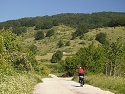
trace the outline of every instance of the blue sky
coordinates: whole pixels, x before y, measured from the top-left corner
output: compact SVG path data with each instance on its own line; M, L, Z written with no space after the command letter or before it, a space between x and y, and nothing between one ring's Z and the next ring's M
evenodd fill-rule
M62 13L86 13L101 12L105 11L110 12L108 11L117 12L125 12L125 0L1 0L0 3L0 22L6 21L9 20L13 20L26 17L31 17L42 16L49 15L49 16Z

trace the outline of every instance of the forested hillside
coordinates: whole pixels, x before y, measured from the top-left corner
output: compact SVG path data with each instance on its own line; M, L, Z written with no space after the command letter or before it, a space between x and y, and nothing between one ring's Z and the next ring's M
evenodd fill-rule
M106 26L110 27L117 26L125 26L125 13L115 12L96 12L98 13L86 14L75 14L71 13L61 14L50 16L46 16L48 15L44 16L40 17L41 16L35 17L25 18L3 22L0 23L0 29L5 28L13 27L13 32L17 34L20 34L21 32L25 32L25 28L23 27L30 27L35 26L35 28L36 30L41 29L48 29L54 26L56 26L60 24L64 24L72 27L77 27L82 24L83 24L89 29L100 27L104 27Z

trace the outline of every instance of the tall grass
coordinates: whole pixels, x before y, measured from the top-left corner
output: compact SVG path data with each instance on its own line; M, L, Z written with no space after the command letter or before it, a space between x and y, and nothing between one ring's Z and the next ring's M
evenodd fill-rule
M30 94L35 84L41 81L40 78L40 76L33 73L21 72L19 72L12 67L12 66L6 64L2 64L0 61L0 94Z
M0 82L0 94L30 94L32 90L34 85L38 82L38 79L34 76L36 75L26 74L28 75L24 74L18 74L11 76L7 76L5 75L1 76L2 78Z
M0 74L0 78L1 76L0 81L0 94L30 94L32 90L34 85L39 81L41 81L36 76L32 74L32 75L28 73L29 74L17 74L12 76L8 76L4 74Z
M98 74L100 75L95 75L87 76L86 78L86 82L89 84L99 87L103 89L109 90L115 93L116 94L125 94L125 78L119 77L116 78L103 75L104 74Z

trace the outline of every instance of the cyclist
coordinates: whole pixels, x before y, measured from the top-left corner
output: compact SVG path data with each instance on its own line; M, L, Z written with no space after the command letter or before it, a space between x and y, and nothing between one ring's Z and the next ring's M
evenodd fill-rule
M79 74L79 83L82 83L80 81L81 79L84 80L84 69L81 67L80 66L78 70Z

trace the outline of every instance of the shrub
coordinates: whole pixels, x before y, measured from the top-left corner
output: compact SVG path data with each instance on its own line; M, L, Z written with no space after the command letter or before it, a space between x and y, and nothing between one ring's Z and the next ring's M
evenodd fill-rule
M59 48L63 47L64 45L63 41L61 40L60 40L57 45Z
M57 52L53 54L51 61L51 63L56 63L61 60L63 55L62 51L58 50Z
M54 30L52 29L50 30L46 33L46 37L52 37L50 36L54 35Z
M66 46L70 46L71 42L70 44L70 41L67 41L66 44Z
M100 33L96 35L96 39L94 39L100 42L100 43L105 44L107 42L106 39L106 34L101 32L102 33Z
M37 51L37 46L33 45L31 45L28 47L35 55Z
M44 34L43 31L38 31L35 36L35 40L39 40L44 38Z

